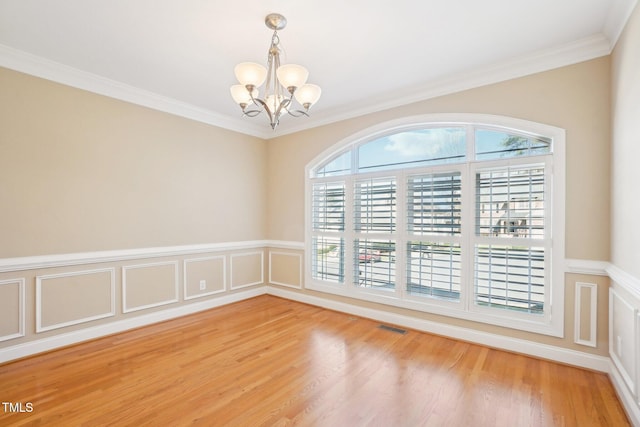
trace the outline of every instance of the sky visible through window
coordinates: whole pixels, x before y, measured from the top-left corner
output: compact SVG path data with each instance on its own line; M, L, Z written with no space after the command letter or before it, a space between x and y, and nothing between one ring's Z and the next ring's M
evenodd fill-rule
M337 156L316 170L316 176L331 176L351 174L352 156L357 153L357 173L363 173L388 170L467 162L466 154L467 148L466 127L434 127L432 128L408 130L389 135L370 141ZM523 156L546 154L551 152L551 140L548 138L520 135L497 130L480 128L475 130L475 160L487 160Z
M359 164L359 172L370 171L427 165L464 162L466 150L466 132L464 128L431 128L406 131L383 137L360 146L358 150Z

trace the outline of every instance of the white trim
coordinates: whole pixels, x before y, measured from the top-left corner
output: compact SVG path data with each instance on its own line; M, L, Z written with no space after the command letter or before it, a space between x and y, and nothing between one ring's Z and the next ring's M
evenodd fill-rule
M108 268L68 272L55 274L36 276L36 333L38 333L101 319L115 316L115 267ZM110 301L110 311L105 313L65 322L46 326L42 326L42 288L44 280L67 277L96 274L105 272L110 272L110 288L111 292Z
M504 350L603 372L609 372L609 358L554 346L465 328L374 309L313 296L307 294L269 286L267 290L268 294L332 310L350 314L434 334Z
M269 251L269 284L274 284L287 287L298 289L302 289L302 285L303 281L302 276L303 276L302 261L302 255L298 253L292 253L273 251ZM299 285L296 285L282 282L274 281L272 278L272 254L287 256L296 257L299 259L298 265L299 267L299 271L298 275Z
M265 294L266 288L257 288L185 305L145 314L92 327L44 338L0 349L0 363L6 362L62 347L144 326L172 319L244 300Z
M183 297L185 301L202 297L216 294L226 292L227 288L226 273L226 255L218 255L216 256L204 257L200 258L186 259L183 262ZM188 267L188 263L193 262L198 262L203 261L214 260L215 259L222 259L223 271L222 270L223 282L223 288L220 290L216 290L208 292L203 292L188 296L187 292L187 286L188 282L187 277Z
M619 399L623 407L633 426L640 426L640 404L636 404L634 396L626 386L623 378L612 359L609 359L609 377L613 385Z
M367 100L361 104L353 104L340 108L334 108L330 112L320 113L315 112L307 123L298 121L290 125L285 123L278 131L278 135L286 135L312 128L373 113L459 92L519 78L529 75L571 65L609 55L611 51L611 43L603 34L596 34L582 39L539 51L484 67L477 67L470 71L465 71L428 82L421 86L415 86Z
M178 261L168 261L164 262L150 263L126 266L122 266L122 312L125 313L133 312L175 303L179 301L179 286L178 265ZM126 274L127 270L147 268L155 267L165 265L174 265L174 298L150 304L139 306L129 308L127 304L127 285Z
M359 105L351 105L312 115L308 120L298 121L290 125L282 124L277 135L285 135L320 126L461 91L509 80L605 56L611 53L611 42L601 33L547 49L538 51L488 66L476 68L429 82L423 85L385 94ZM241 133L265 139L273 138L273 133L261 123L227 116L180 101L81 70L0 44L0 66L99 94ZM607 29L611 28L618 23L617 14L612 14L608 20Z
M253 252L249 252L230 254L230 287L232 290L244 288L251 286L259 285L264 284L264 251L257 251ZM235 285L233 281L233 258L236 257L255 255L260 254L261 264L260 270L261 272L261 276L259 281L247 283L243 284Z
M609 264L606 271L611 279L618 285L636 297L640 299L640 279L637 278L623 270L613 264Z
M574 314L574 342L577 344L583 345L595 348L597 347L597 296L598 288L597 284L580 282L576 282L575 289ZM587 340L580 339L580 332L582 321L581 317L582 315L581 304L582 290L589 287L590 291L590 312L589 339Z
M635 332L634 337L636 345L636 356L635 360L636 364L635 366L636 374L636 384L640 384L640 323L640 310L637 309L636 312ZM640 409L640 390L636 390L636 403Z
M269 240L265 242L265 246L269 248L285 249L298 250L305 250L305 242L292 241Z
M613 50L629 19L637 3L637 0L627 0L623 1L617 1L611 2L612 6L605 22L603 29L604 34L608 37L610 45L610 49Z
M5 285L14 284L18 284L19 288L18 303L18 331L15 333L10 335L0 336L0 342L9 340L25 336L25 315L26 311L25 304L25 279L23 278L16 279L0 280L0 286Z
M601 276L607 276L607 268L609 267L609 263L605 261L587 260L579 259L565 259L565 273L581 274Z
M252 241L246 241L200 244L177 246L142 248L78 253L49 255L0 259L0 273L44 268L72 266L77 265L111 262L160 257L176 256L223 251L260 248L266 246L268 241L264 240L256 240Z
M189 119L245 134L265 139L271 136L264 127L256 123L228 116L149 91L60 63L0 44L0 66L83 90Z
M635 340L635 327L637 310L616 292L614 288L609 288L609 353L610 357L628 388L632 394L636 395L636 387L635 378L627 370L615 350L615 344L616 342L613 329L614 303L614 298L618 300L631 311L632 319L631 323L634 330L632 334ZM633 369L635 370L637 363L635 353L636 347L635 343L631 345L634 356L630 359L634 361Z

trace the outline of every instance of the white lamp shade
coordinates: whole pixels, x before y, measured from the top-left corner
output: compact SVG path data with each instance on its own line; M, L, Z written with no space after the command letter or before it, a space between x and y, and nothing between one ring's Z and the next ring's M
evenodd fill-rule
M287 64L279 67L276 72L278 80L285 88L293 87L298 88L305 84L309 74L307 69L299 65L293 64Z
M230 89L231 95L234 100L237 104L244 104L248 105L252 103L251 95L248 91L245 86L240 84L236 85L232 85ZM259 91L255 88L252 93L254 98L257 98L259 95Z
M245 62L237 65L234 69L235 75L241 85L245 86L250 85L257 87L261 86L264 82L266 78L267 74L267 69L263 66L259 64L250 62Z
M294 95L296 99L301 105L306 106L306 105L311 106L317 102L321 95L321 88L314 84L305 84L297 89Z

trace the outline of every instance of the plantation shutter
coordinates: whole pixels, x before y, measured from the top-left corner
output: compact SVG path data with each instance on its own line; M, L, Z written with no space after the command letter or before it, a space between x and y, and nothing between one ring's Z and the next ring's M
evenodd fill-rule
M476 241L474 258L475 292L475 301L477 305L509 309L533 313L543 313L545 297L545 209L545 165L532 165L481 170L476 173ZM503 244L496 244L497 237Z
M460 235L461 219L461 176L459 172L423 175L410 177L408 181L407 198L407 217L408 231L413 234L422 235L426 234L433 235Z
M396 182L394 178L375 178L371 179L358 181L355 188L355 230L358 232L377 233L393 233L396 229Z

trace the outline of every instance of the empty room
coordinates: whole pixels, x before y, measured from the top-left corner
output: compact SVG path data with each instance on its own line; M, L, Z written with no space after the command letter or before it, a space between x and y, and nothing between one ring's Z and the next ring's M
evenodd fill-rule
M640 15L637 0L415 1L190 1L0 0L0 426L202 425L207 426L640 426Z

